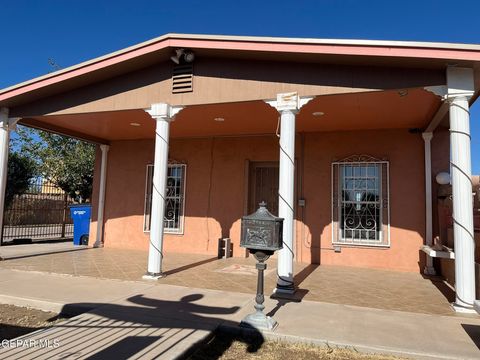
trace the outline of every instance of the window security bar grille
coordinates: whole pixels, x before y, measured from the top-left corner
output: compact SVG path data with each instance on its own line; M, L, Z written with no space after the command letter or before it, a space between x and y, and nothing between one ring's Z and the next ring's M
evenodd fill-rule
M182 234L184 227L184 212L185 190L186 166L185 164L168 164L167 183L165 201L164 232L167 233ZM145 200L144 221L144 232L150 232L152 199L153 187L153 179L154 165L147 165Z
M354 156L332 163L332 244L339 245L390 246L389 184L389 161L380 160L366 155Z

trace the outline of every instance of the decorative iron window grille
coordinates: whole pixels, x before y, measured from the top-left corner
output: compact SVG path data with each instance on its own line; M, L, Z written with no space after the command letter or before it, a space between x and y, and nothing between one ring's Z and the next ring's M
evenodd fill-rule
M186 164L179 164L174 163L168 164L165 203L164 226L164 232L166 233L183 234L184 224L184 212L185 190ZM154 165L147 165L145 200L144 221L144 232L150 232L152 199L153 187L153 177Z
M332 164L332 243L339 245L381 246L386 247L390 246L389 182L389 165L388 161L377 159L367 155L352 156Z

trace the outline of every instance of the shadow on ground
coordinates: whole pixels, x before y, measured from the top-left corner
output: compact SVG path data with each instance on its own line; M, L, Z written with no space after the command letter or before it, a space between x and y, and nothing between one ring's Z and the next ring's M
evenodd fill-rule
M0 341L3 340L8 340L16 338L27 334L37 330L41 329L41 327L35 327L23 326L13 325L1 323L0 326Z
M455 291L449 286L447 284L443 277L439 276L432 276L422 275L424 279L430 280L431 282L439 291L445 298L449 303L451 303L455 301Z
M471 339L476 346L480 349L480 326L476 325L468 324L463 324L461 325L465 331Z
M163 273L167 276L171 275L199 266L215 261L218 261L218 257L215 257L211 258L196 262L189 264L173 269L169 270Z
M153 358L172 355L186 357L191 355L201 348L206 342L215 342L214 351L209 353L209 359L219 358L231 345L233 341L241 341L247 345L247 351L254 353L263 345L264 339L260 332L252 328L240 329L237 322L227 319L241 308L237 306L227 307L211 306L199 303L204 296L200 294L192 294L183 297L177 301L149 298L142 295L136 295L119 304L85 303L77 303L64 306L61 316L76 314L86 309L94 309L69 320L58 324L47 332L39 332L32 336L36 339L57 339L61 345L57 349L49 350L49 357L76 356L89 359L115 359L132 357ZM220 324L223 329L231 329L231 334L236 334L220 341L213 335ZM43 354L39 349L31 353L15 353L15 357L35 358ZM205 358L198 355L196 359Z

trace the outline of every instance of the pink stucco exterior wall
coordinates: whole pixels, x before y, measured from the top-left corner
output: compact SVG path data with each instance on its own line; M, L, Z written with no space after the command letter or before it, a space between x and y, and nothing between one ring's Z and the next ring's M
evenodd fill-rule
M303 209L297 208L296 233L296 260L308 263L332 264L419 272L425 259L419 249L423 242L425 223L424 172L423 141L420 134L410 134L406 129L394 130L329 132L308 133L297 136L297 179L297 198L302 187L307 206ZM274 136L259 136L255 137L234 137L195 139L171 139L169 158L187 164L184 235L165 235L164 253L175 252L202 253L216 255L218 237L231 237L234 247L234 256L245 256L244 250L239 247L240 219L246 210L247 177L246 173L247 161L278 161L278 139ZM375 248L343 247L340 253L333 252L331 241L331 162L355 154L366 154L390 161L390 195L391 247L384 249ZM154 140L112 141L109 153L105 214L104 241L106 247L148 249L148 234L143 233L143 220L146 165L153 162ZM94 214L98 195L98 175L96 178L93 198ZM95 236L96 220L94 215L91 228L91 238Z

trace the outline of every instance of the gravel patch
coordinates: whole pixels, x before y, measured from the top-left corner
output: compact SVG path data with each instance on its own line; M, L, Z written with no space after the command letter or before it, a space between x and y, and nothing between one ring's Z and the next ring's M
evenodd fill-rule
M361 353L352 348L346 348L326 346L321 346L298 343L293 343L281 341L265 341L259 336L249 337L242 337L229 334L217 333L210 341L192 355L188 360L208 360L212 359L233 360L251 360L255 359L272 360L289 360L293 359L298 360L401 360L406 358L376 354L371 354Z
M39 329L51 326L63 320L64 318L55 313L30 308L11 305L0 304L0 340L11 339L21 336Z

